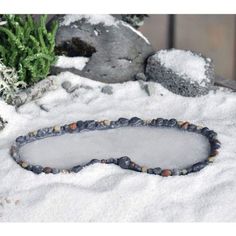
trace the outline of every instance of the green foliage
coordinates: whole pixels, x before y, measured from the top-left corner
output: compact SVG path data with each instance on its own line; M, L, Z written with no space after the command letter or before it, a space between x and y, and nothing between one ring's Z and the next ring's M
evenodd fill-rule
M56 58L54 50L55 44L55 36L58 26L57 22L54 22L52 26L50 31L46 29L46 22L47 16L45 15L40 18L39 22L34 21L31 15L24 16L22 15L2 15L2 21L7 23L0 26L0 57L5 65L12 68L15 68L17 72L19 80L31 85L40 80L46 77L49 73L51 65L56 62Z

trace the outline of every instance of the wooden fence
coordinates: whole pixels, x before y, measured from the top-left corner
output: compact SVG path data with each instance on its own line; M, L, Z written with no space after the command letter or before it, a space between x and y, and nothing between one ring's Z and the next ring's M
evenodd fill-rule
M156 49L176 48L183 49L188 49L199 52L208 57L212 58L214 62L217 75L226 79L236 80L236 15L150 15L150 17L146 19L144 25L139 30L146 36Z

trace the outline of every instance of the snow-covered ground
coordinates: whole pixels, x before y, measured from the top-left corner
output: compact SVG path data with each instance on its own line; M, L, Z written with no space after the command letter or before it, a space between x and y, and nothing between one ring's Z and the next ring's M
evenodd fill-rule
M101 93L101 89L105 84L73 75L67 72L54 78L58 83L58 89L49 92L41 99L24 105L16 112L14 108L0 100L0 115L9 122L5 129L0 134L0 221L114 221L236 221L236 144L236 94L229 91L220 90L201 97L189 98L176 95L163 88L161 85L153 83L156 93L151 96L147 95L138 82L129 82L121 84L112 84L113 90L113 95ZM125 170L113 165L97 164L85 168L77 174L36 175L19 167L8 154L10 145L17 136L36 129L57 124L65 124L81 119L116 119L120 117L132 117L136 116L146 119L158 117L173 118L180 120L188 120L194 123L206 126L218 132L222 147L215 163L197 173L184 176L170 177L166 178ZM66 80L70 81L74 84L84 85L69 95L59 84Z

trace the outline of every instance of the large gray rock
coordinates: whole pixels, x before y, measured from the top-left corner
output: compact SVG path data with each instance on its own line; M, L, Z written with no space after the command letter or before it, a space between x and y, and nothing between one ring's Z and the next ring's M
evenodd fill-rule
M150 80L158 82L164 87L168 89L174 93L184 96L191 97L199 96L207 94L212 87L214 83L215 74L214 73L214 67L211 58L206 58L199 54L189 51L172 49L170 50L162 50L153 55L148 58L145 73L147 77L147 80Z
M128 81L134 79L136 74L144 72L144 66L146 58L153 52L152 47L144 37L127 23L117 19L110 15L67 15L63 16L55 16L52 20L56 19L60 22L60 26L56 35L56 49L59 54L63 54L69 56L86 56L91 58L82 70L74 68L68 68L52 67L52 73L56 74L66 70L76 74L95 80L110 83L114 83ZM48 26L50 28L50 21Z

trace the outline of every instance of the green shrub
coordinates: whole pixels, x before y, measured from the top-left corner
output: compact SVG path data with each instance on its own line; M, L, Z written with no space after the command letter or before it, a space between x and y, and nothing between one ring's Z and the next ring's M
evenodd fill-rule
M46 22L47 16L45 15L40 18L39 22L34 21L30 15L25 16L21 15L3 15L1 20L7 22L3 25L0 25L0 60L2 57L2 62L8 67L14 68L17 72L19 81L24 81L27 85L31 85L40 80L46 77L49 73L51 65L56 62L56 58L54 50L55 44L55 35L58 27L58 23L54 22L50 31L46 29Z

